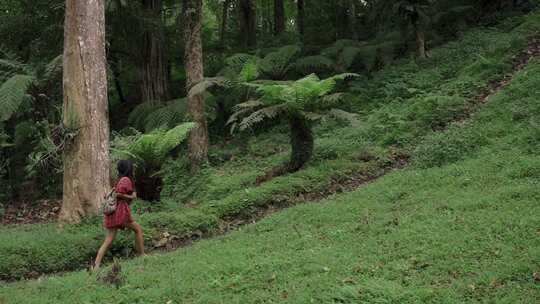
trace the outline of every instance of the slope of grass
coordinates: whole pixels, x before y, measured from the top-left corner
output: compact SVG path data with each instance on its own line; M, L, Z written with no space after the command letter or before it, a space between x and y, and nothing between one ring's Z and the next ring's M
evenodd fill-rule
M527 37L537 34L540 27L540 13L514 19L511 32L505 27L472 29L464 38L433 51L432 57L425 61L404 60L394 67L388 67L370 80L363 80L352 85L348 107L361 115L353 127L330 119L317 127L316 154L314 160L303 171L275 179L258 187L253 186L254 177L287 158L288 151L286 134L264 134L249 140L244 149L234 146L224 148L231 151L230 155L220 155L221 147L213 152L214 157L231 158L204 170L198 177L190 178L183 172L181 161L171 162L165 169L165 198L160 211L140 215L136 218L144 227L148 241L165 231L181 237L202 233L208 236L219 231L220 220L232 217L250 215L259 207L274 204L288 205L291 197L303 192L324 190L334 180L353 174L371 175L388 165L394 155L416 150L416 158L426 164L432 165L459 159L462 154L476 149L476 145L487 143L473 131L466 137L455 136L450 150L445 151L445 135L434 135L427 138L434 144L417 146L427 134L453 120L458 119L475 107L469 99L483 89L490 80L498 78L509 71L511 58L526 46ZM103 235L98 219L85 224L58 230L51 224L34 227L0 228L0 279L18 279L43 273L80 269L92 258ZM118 254L129 248L130 238L123 238L112 251ZM463 142L474 143L468 150L460 150ZM194 202L192 206L184 206L183 201Z
M63 277L52 277L37 281L8 284L0 288L0 302L11 303L538 303L540 299L539 275L540 269L540 204L540 154L540 102L540 61L535 61L519 75L509 87L497 95L466 124L455 125L441 135L434 133L419 145L413 167L394 172L354 192L334 197L321 203L296 206L229 235L201 242L192 247L168 254L151 256L122 263L123 284L117 289L84 272L71 273ZM481 144L463 147L454 159L455 151L440 143L442 136L451 145L464 137ZM444 164L435 164L421 155L430 149L445 159Z

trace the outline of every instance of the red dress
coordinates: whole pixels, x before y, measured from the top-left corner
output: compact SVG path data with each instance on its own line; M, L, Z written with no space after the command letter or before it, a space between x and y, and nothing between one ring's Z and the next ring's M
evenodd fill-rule
M130 207L128 201L118 198L116 211L110 215L105 215L104 224L105 228L110 229L121 229L125 228L127 224L133 222ZM126 177L122 177L117 184L115 189L117 193L131 195L134 190L133 184L130 178Z

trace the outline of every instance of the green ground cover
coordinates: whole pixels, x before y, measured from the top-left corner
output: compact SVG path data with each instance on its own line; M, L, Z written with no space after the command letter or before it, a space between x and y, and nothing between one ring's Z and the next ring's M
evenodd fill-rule
M517 106L517 102L534 101L533 79L523 79L521 86L532 86L526 89L512 87L507 91L518 90L521 95L511 96L513 102L501 101L505 108L495 108L491 104L481 115L493 115L479 128L450 127L448 132L436 133L432 131L462 116L475 106L469 101L491 81L510 71L511 58L526 46L527 38L536 34L540 28L540 14L514 18L492 28L480 28L469 31L460 41L453 42L433 51L430 59L424 61L404 60L395 66L387 68L370 79L361 79L352 85L347 108L360 116L351 124L330 119L317 126L316 156L305 170L275 179L258 187L253 186L254 177L286 159L288 151L287 136L283 133L275 135L262 134L250 139L244 148L232 144L225 148L231 153L221 161L207 168L198 176L188 179L181 169L183 160L171 161L165 168L165 187L163 203L152 207L155 211L138 215L137 219L144 226L148 240L164 231L181 236L201 232L207 236L219 232L220 219L251 214L257 207L277 203L287 204L288 198L302 191L316 191L324 189L335 179L360 172L369 175L388 165L395 152L411 154L418 167L429 167L451 163L463 159L480 150L482 146L493 147L500 144L498 134L519 133L513 126L519 124L536 125L528 119L532 109ZM93 256L103 236L98 218L81 225L57 229L54 224L0 228L0 279L11 280L43 273L66 271L83 268ZM319 212L326 212L322 216L335 216L332 222L338 226L347 224L348 211L331 208L325 204L317 207L298 207L277 217L291 217L294 212ZM250 251L253 236L235 233L231 238L239 240L229 249ZM174 260L173 256L191 255L194 260L203 248L230 238L221 238L164 258ZM52 286L57 281L73 287L86 277L81 273L59 279L46 280ZM129 255L130 238L123 237L113 250L114 254ZM514 147L518 143L529 147L536 139L532 137L515 136L507 137L517 141L504 147ZM412 179L421 170L394 174L379 183L388 186L387 179L396 179L404 174L403 180ZM299 222L297 228L302 234L312 229L312 224ZM349 195L349 205L356 206L355 196L368 195L362 191ZM351 232L348 239L344 236L342 247L351 245L356 234ZM96 288L96 296L107 288L91 284L89 288ZM398 287L382 280L380 284L391 290ZM272 238L280 239L280 235L289 228L280 228ZM441 193L451 193L454 188L441 188ZM478 160L478 164L494 160L488 152L489 159ZM512 154L508 152L499 157L510 159ZM379 202L365 200L375 208ZM261 223L262 227L272 222L274 218ZM411 189L416 195L422 193L421 189ZM214 153L219 160L222 156L215 148ZM196 202L193 206L184 206L184 202ZM513 119L509 125L504 119L508 116ZM249 243L242 249L239 244L245 241ZM291 255L291 250L276 254ZM369 235L376 244L377 235ZM1 291L11 293L11 286ZM148 208L142 202L138 208ZM141 276L155 275L144 272ZM533 137L535 128L528 134ZM382 187L374 185L366 189ZM391 212L383 217L392 217ZM164 292L156 290L156 295ZM242 283L237 286L250 286Z
M192 247L168 253L122 262L123 282L118 289L102 282L86 272L77 272L36 281L7 284L0 288L0 302L16 303L360 303L537 303L540 299L539 277L540 261L539 217L540 209L540 159L538 154L540 142L540 102L540 61L534 61L518 75L510 86L495 96L465 124L453 125L444 133L432 133L416 148L412 167L396 171L354 192L335 196L320 203L295 206L228 235L200 242ZM434 163L428 156L435 152L442 161ZM462 146L463 137L476 144Z

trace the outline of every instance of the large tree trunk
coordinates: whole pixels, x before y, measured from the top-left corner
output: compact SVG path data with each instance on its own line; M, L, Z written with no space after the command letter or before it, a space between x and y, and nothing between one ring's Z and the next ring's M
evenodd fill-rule
M169 90L168 86L169 78L169 72L167 58L165 50L165 38L161 13L162 7L162 0L142 0L143 7L145 11L146 17L154 24L147 25L144 31L141 52L140 83L141 98L143 102L152 102L165 101L169 99Z
M282 34L285 30L285 13L284 0L274 0L274 35L278 35Z
M110 188L109 171L109 131L105 43L105 19L104 0L66 0L64 50L63 61L64 123L68 128L78 129L78 133L72 142L68 144L64 153L63 202L60 219L65 222L79 222L84 216L97 214L99 205Z
M256 7L253 0L240 0L239 6L240 20L240 34L241 40L245 48L255 47L256 43L256 25L257 27L256 18Z
M183 0L184 22L185 56L185 66L187 77L187 91L189 92L192 87L203 80L203 54L201 37L202 25L202 0ZM188 141L189 158L190 158L192 171L197 171L202 163L207 160L208 148L209 143L207 122L205 115L205 105L202 93L188 97L188 107L187 111L191 121L195 122L197 125L190 133Z
M223 3L222 12L222 16L220 33L220 37L221 47L224 47L225 43L226 36L227 30L229 13L230 3L231 0L225 0Z
M302 39L304 38L305 30L305 4L304 0L297 0L297 30L299 34Z

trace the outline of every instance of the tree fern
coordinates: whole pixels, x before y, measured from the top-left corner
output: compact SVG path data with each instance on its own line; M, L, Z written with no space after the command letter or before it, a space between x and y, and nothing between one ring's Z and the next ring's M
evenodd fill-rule
M131 112L128 117L128 124L138 130L143 131L145 130L146 118L153 112L161 108L163 105L157 103L148 102L142 103L135 107Z
M169 129L181 123L185 119L185 115L187 111L187 101L186 97L181 99L173 100L166 105L158 108L148 114L144 120L144 131L149 132L162 128Z
M190 122L179 125L169 130L159 129L147 134L142 134L137 132L133 135L126 137L119 136L113 141L111 151L112 159L130 159L141 165L143 170L155 170L161 166L171 151L179 145L186 139L189 132L196 124Z
M270 79L279 80L283 79L291 67L291 65L301 50L299 46L295 45L289 45L281 48L276 51L270 53L263 58L260 62L259 66L262 73Z

